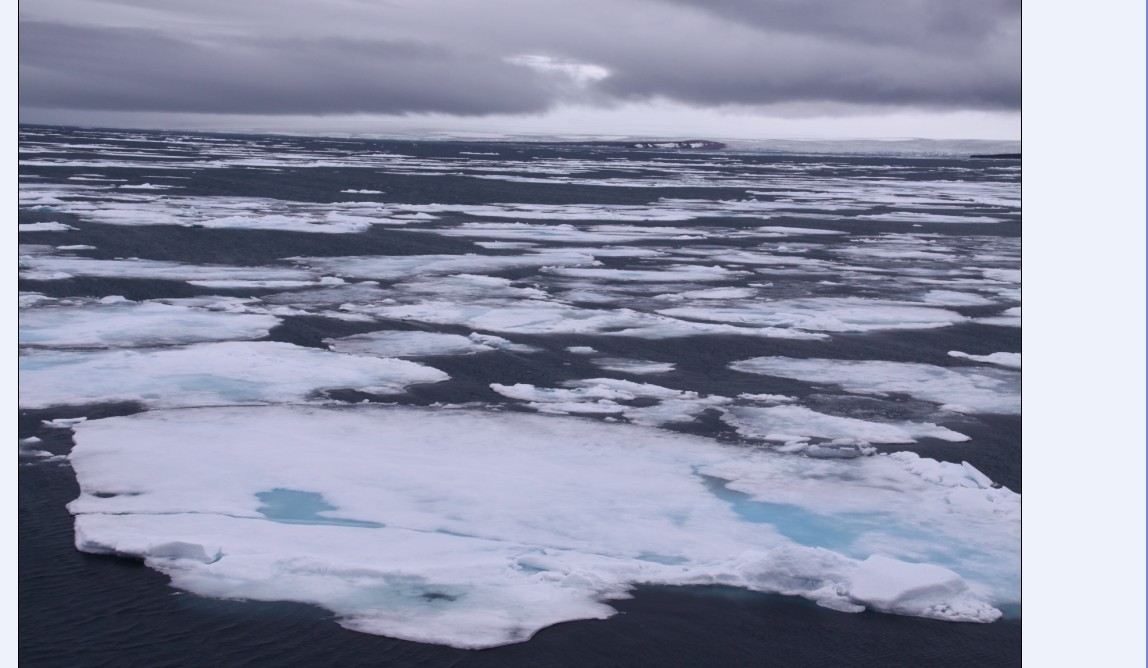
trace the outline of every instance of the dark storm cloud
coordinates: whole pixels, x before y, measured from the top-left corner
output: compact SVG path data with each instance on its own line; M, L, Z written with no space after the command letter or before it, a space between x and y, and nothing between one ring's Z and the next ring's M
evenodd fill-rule
M868 0L849 2L838 0L662 0L668 3L691 7L733 21L773 31L828 37L845 41L878 45L909 45L929 51L949 51L966 54L977 49L1001 31L1019 27L1021 0L971 0L949 1L921 0Z
M600 84L604 93L624 99L665 97L696 105L816 102L943 109L1017 110L1020 106L1020 72L1019 7L1016 0L968 0L964 2L937 2L926 0L868 0L864 2L841 2L834 0L662 0L667 8L685 7L717 20L684 39L676 34L624 53L607 50L603 63L614 75Z
M577 3L539 3L533 0L381 2L335 1L313 5L299 0L279 0L271 12L269 2L206 0L196 4L169 0L46 0L28 8L30 21L21 24L20 95L24 107L102 110L259 114L424 113L467 115L540 112L570 102L607 106L626 101L669 100L696 106L818 104L847 108L1016 111L1020 106L1019 0L581 0ZM609 72L608 77L588 79L520 56L546 56L551 63L597 65ZM97 26L117 21L135 28Z
M531 70L488 56L461 53L416 42L324 39L192 40L141 29L83 27L39 22L22 22L20 28L20 95L22 105L103 110L273 114L299 114L441 112L463 115L544 111L552 96L543 79Z

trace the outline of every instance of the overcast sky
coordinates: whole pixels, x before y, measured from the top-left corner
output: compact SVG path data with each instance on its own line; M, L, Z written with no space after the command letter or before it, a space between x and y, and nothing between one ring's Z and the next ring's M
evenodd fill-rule
M694 135L720 138L817 137L910 137L1020 139L1020 0L585 0L547 3L536 0L39 0L20 3L20 120L27 122L186 128L353 132L418 132Z

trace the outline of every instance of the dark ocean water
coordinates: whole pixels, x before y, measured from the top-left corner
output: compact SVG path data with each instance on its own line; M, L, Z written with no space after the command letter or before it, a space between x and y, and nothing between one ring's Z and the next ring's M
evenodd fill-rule
M526 223L593 225L641 224L715 230L715 237L684 242L653 238L604 245L677 250L716 244L731 250L759 248L762 239L718 235L748 225L795 226L849 233L838 237L797 235L768 242L810 246L801 257L840 264L846 244L865 250L860 238L889 253L866 257L859 280L822 285L829 274L779 273L672 286L679 291L741 286L752 280L769 281L777 298L905 298L908 277L974 280L970 266L1011 271L1019 268L1020 211L952 196L952 205L917 206L932 216L997 218L993 223L929 222L922 224L868 218L904 211L906 205L871 203L837 215L836 203L801 210L818 218L775 213L763 220L722 216L722 201L747 199L757 178L779 192L761 198L785 201L782 185L799 193L846 183L913 194L913 184L936 181L1019 189L1020 173L1004 162L965 159L691 154L509 144L386 142L180 135L27 127L22 137L21 186L42 186L64 204L23 201L19 223L58 222L77 228L66 232L22 231L20 238L38 257L63 253L33 248L63 244L95 247L62 254L102 260L122 258L245 267L286 266L282 258L305 256L515 255L522 250L479 246L474 238L447 236L434 231L469 222L510 222L460 210L443 210L419 232L381 224L349 234L100 222L75 202L116 207L117 197L156 196L143 206L171 209L165 197L196 198L201 207L223 198L261 198L308 207L361 199L402 205L645 207L656 203L665 212L707 201L708 213L687 220L626 223L601 218L523 219ZM952 666L1012 666L1020 664L1020 614L989 624L952 623L887 614L833 612L802 599L719 588L638 587L633 599L610 603L621 613L605 621L571 621L541 630L528 642L474 652L356 633L338 627L331 612L304 604L212 600L172 589L163 575L131 560L76 552L66 504L80 493L71 467L58 461L21 459L19 495L20 663L30 666ZM538 348L534 353L499 351L479 355L422 357L417 361L449 373L451 380L412 387L404 394L377 396L350 389L330 393L333 398L419 405L474 402L525 411L520 404L491 390L490 383L556 387L572 378L619 377L702 394L776 393L795 397L802 405L830 415L889 421L931 419L972 439L964 444L919 437L917 444L879 444L880 452L908 450L939 461L968 462L999 484L1021 492L1020 416L1005 413L937 413L935 404L906 395L863 396L829 385L732 370L730 363L765 356L921 363L946 368L972 368L974 363L947 355L954 350L977 355L1020 351L1020 328L973 322L1019 304L1006 298L992 303L942 306L970 319L948 327L834 333L824 341L728 335L652 339L591 333L492 332ZM66 279L21 278L20 290L60 299L120 295L135 301L203 296L262 298L284 293L283 288L242 287L207 289L176 279L75 274ZM325 349L324 339L382 330L469 334L472 326L400 320L355 322L314 315L290 315L266 339ZM21 437L38 436L43 450L65 455L71 446L70 430L45 428L41 420L78 416L93 419L142 411L138 404L64 405L21 411ZM591 345L601 356L672 362L675 370L654 376L614 374L565 349ZM745 440L711 410L670 428L737 444ZM484 273L555 291L573 288L529 268ZM904 254L906 233L945 247L949 258L939 270L928 257ZM123 180L94 183L172 184L173 190L66 191L93 178ZM496 166L468 171L472 152L498 153ZM649 268L632 257L601 257L606 268ZM640 294L612 293L628 308L653 309ZM577 166L565 174L537 170L562 162ZM409 156L404 164L386 166L380 154ZM644 178L642 186L603 182ZM539 182L482 178L491 174ZM383 193L341 193L364 188Z

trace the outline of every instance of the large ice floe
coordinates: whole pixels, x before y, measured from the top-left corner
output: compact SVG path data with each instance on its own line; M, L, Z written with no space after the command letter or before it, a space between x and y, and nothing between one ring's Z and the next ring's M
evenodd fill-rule
M220 598L302 601L331 609L347 629L474 649L525 640L540 628L563 621L611 616L610 600L624 598L635 584L722 585L802 596L839 611L875 610L957 621L992 621L1000 616L997 606L1019 601L1019 496L992 485L975 469L901 453L841 461L787 456L634 425L468 409L436 410L362 405L237 407L160 410L75 424L77 443L70 456L82 493L69 507L75 518L76 546L83 551L138 557L183 589Z
M191 406L299 402L320 397L324 390L349 389L378 394L394 394L413 384L438 382L449 378L445 372L405 360L362 357L275 342L225 342L156 349L70 351L25 350L20 357L20 405L25 408L104 402L138 402L151 408Z
M267 335L270 329L279 323L280 319L271 315L232 313L204 310L153 302L135 302L120 298L110 297L96 301L71 305L56 305L26 310L20 314L19 337L21 345L82 348L125 347L250 339L256 339Z

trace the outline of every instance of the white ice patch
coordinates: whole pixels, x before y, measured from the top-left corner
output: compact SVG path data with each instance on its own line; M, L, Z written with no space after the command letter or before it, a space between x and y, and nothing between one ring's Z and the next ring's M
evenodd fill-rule
M61 231L77 230L78 228L62 223L56 222L39 222L35 223L22 223L18 224L18 231L23 232Z
M672 372L675 368L675 363L657 362L637 359L617 358L600 358L592 360L593 364L603 369L622 373L643 374L656 374Z
M71 306L52 306L27 310L19 316L19 344L41 347L134 347L262 338L281 321L272 315L241 314L201 310L153 302L138 303L125 300L109 303L95 303Z
M804 228L784 226L764 226L756 228L758 231L765 233L769 236L792 236L815 235L842 235L848 233L839 231L811 228Z
M664 269L634 270L599 268L574 268L564 267L543 269L548 273L571 277L601 281L669 282L692 282L723 281L744 275L748 272L728 270L720 266L709 267L688 265L674 265Z
M198 344L185 347L154 350L65 351L27 350L20 356L20 407L29 408L108 402L138 402L150 407L172 407L301 402L317 397L323 390L350 389L379 394L394 394L413 384L437 382L450 378L447 373L405 360L366 358L276 342L228 342Z
M660 295L656 298L661 299L681 298L693 300L718 300L741 299L750 299L756 296L759 291L755 288L743 288L730 287L726 288L719 288L695 290L691 290L679 293L663 295Z
M983 216L947 215L918 212L890 212L892 213L865 215L856 216L858 219L888 222L933 223L1002 223L1004 219Z
M1021 307L1014 307L1006 310L997 316L984 317L975 319L974 322L982 324L1012 327L1022 327Z
M567 620L607 617L615 613L605 602L625 597L634 584L723 585L802 596L838 610L874 609L958 621L992 621L1001 615L992 605L1019 601L1019 496L1005 489L983 489L959 467L908 456L879 456L843 461L795 458L642 427L519 414L361 406L337 408L282 406L155 411L80 424L70 458L82 493L68 508L75 516L76 546L83 551L135 556L172 578L172 585L201 595L233 599L301 601L329 608L351 630L475 649L525 640L541 628Z
M709 408L730 403L728 398L714 395L702 396L695 392L675 390L652 384L605 378L562 382L566 388L540 388L530 384L521 383L510 386L495 383L489 386L496 392L507 397L528 402L525 406L540 412L554 414L605 414L620 415L637 424L659 426L671 423L689 422ZM637 399L655 400L653 405L635 406L624 404Z
M730 364L731 368L740 371L796 379L811 383L838 385L848 392L865 394L903 393L919 399L945 404L944 408L960 412L1020 414L1020 374L1010 371L991 369L947 368L927 364L880 361L863 361L828 359L802 359L782 357L760 357Z
M567 224L552 225L517 223L465 223L458 226L443 229L421 230L448 236L543 242L590 243L608 244L656 239L680 239L684 238L705 239L706 230L677 227L645 227L629 225L598 225L579 227Z
M724 410L723 419L744 436L768 441L786 443L814 438L835 440L844 439L869 443L914 443L918 437L931 437L953 442L968 441L969 437L931 423L898 422L881 423L851 418L827 415L800 406L782 405L771 407L730 407Z
M661 314L689 319L745 325L794 328L800 330L830 332L857 332L894 329L922 329L942 327L966 320L964 316L948 310L929 308L905 302L847 297L843 298L813 298L773 301L756 301L742 305L714 307L681 307L658 310Z
M359 355L367 355L379 357L413 357L435 355L458 355L492 351L494 347L478 343L471 339L461 335L413 331L377 331L340 338L323 340L334 351Z
M345 306L351 312L367 314L380 318L407 320L437 324L462 325L478 330L527 334L594 334L659 339L710 334L724 334L803 339L825 338L824 334L774 327L737 327L732 325L699 323L625 309L585 309L563 304L525 300L501 303L479 304L444 301L427 301L409 305L383 306Z
M958 351L948 351L949 356L969 359L975 361L993 364L1010 368L1017 369L1021 369L1021 353L999 352L993 353L986 355L974 355Z
M975 306L992 305L998 302L977 294L947 290L931 290L923 296L923 301L928 304L947 306Z
M192 265L175 262L133 259L108 260L61 256L25 256L20 258L21 276L27 278L35 274L55 273L64 278L75 276L88 276L106 278L129 278L175 280L275 281L279 280L298 281L317 280L317 276L307 271L291 268L224 266L218 265Z
M340 276L373 279L400 279L416 275L439 274L468 274L561 265L599 265L591 255L558 251L545 251L536 254L515 256L459 255L312 257L288 258L298 263L319 269L326 273Z

